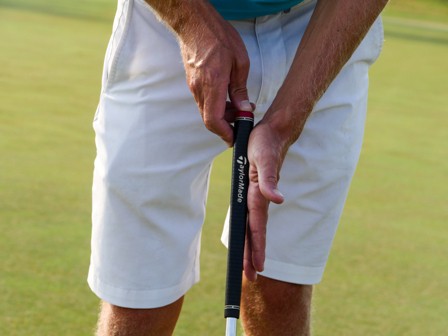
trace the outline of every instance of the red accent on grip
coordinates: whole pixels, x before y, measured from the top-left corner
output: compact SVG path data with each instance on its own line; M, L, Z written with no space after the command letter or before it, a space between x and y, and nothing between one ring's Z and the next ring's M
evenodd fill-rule
M252 112L248 111L237 111L236 114L236 118L240 118L243 117L248 118L252 118L252 119L254 118L254 114Z

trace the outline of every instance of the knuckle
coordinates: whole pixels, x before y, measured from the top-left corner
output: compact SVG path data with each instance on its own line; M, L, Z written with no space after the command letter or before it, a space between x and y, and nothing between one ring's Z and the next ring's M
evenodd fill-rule
M213 117L209 114L208 113L204 113L203 116L203 122L207 129L211 131L213 131L215 128L215 121Z
M205 71L204 71L202 80L205 87L220 87L224 85L225 82L227 85L228 79L223 77L223 70L214 68L210 68Z
M247 90L246 86L240 86L236 87L232 85L232 86L229 87L229 92L231 96L247 96L248 93Z
M191 90L194 91L202 90L204 88L214 88L218 86L223 87L228 85L228 80L224 75L224 70L219 68L213 67L200 66L195 69L195 71L190 71L187 75L187 83Z
M200 86L201 88L200 82L197 76L190 76L187 78L187 82L188 86L193 93L196 94L199 90Z
M275 183L275 185L278 181L278 174L277 176L273 175L269 175L265 177L265 181L269 183Z
M248 55L247 50L243 49L237 52L234 57L235 57L236 66L237 66L242 69L246 69L245 68L249 69L250 65L250 59Z

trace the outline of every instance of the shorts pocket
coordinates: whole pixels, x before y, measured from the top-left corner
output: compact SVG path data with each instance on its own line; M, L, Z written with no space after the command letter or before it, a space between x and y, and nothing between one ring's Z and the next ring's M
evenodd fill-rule
M116 76L120 55L127 36L132 10L132 0L119 1L119 6L114 20L113 31L107 48L104 65L102 83L103 91L105 91L114 80Z

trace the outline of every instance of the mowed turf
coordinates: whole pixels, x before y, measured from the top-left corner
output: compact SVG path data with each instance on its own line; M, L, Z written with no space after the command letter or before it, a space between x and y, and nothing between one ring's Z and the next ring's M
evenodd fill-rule
M94 153L93 134L91 124L99 94L102 60L110 32L114 2L102 0L74 2L62 0L55 4L49 1L0 1L0 62L0 178L0 335L90 335L96 320L98 301L88 289L85 280L89 262L90 216L90 190ZM445 24L415 24L419 16L406 13L404 21L389 17L385 14L386 39L383 54L372 69L369 111L364 148L323 282L316 287L313 328L315 336L340 335L444 335L448 327L448 257L448 181L447 80L448 35ZM175 335L222 335L224 331L223 307L226 251L218 241L228 202L230 151L215 161L203 239L201 281L187 296ZM401 12L394 6L394 15ZM428 10L425 20L432 15Z
M107 24L30 12L12 10L0 7L0 42L2 40L0 78L0 258L0 335L88 335L92 329L96 312L96 301L86 290L85 279L88 262L89 241L90 181L94 151L92 140L91 122L99 90L102 56L110 29Z

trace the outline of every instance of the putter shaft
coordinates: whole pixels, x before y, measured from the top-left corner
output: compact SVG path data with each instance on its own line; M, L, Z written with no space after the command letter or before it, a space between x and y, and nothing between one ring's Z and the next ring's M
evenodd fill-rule
M227 319L226 317L226 331L225 336L236 336L237 334L237 319L232 317L228 317Z

